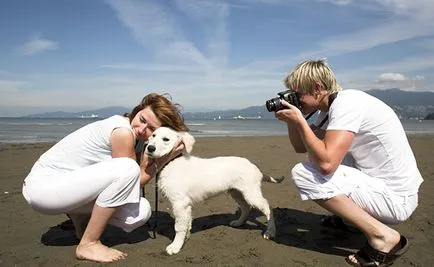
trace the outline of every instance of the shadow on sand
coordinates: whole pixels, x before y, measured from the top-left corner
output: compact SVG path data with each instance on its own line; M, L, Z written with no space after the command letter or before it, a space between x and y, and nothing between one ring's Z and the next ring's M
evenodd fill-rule
M287 208L273 208L276 223L277 235L273 242L280 244L333 255L345 256L356 249L361 247L366 240L362 234L345 232L340 230L327 228L320 226L320 222L324 215ZM174 226L174 220L168 212L155 212L149 223L129 233L127 233L116 227L108 225L101 238L102 243L108 246L113 246L127 243L129 244L141 242L154 237L152 233L154 229L156 234L164 236L171 240L175 237ZM78 244L79 240L76 238L74 227L69 219L51 228L41 236L41 243L50 246L70 246ZM193 220L191 233L199 232L221 226L228 226L230 221L239 217L239 211L234 214L223 213L200 217ZM258 211L254 210L250 213L248 223L238 228L247 230L260 228L264 231L266 227L264 223L266 218Z
M129 233L124 232L123 230L114 226L108 225L105 230L101 238L101 242L109 247L121 244L131 244L141 242L146 240L150 237L148 227L147 225L140 227ZM75 230L71 220L67 220L57 225L52 227L46 232L41 236L41 243L47 246L70 246L77 245L79 241L75 234Z

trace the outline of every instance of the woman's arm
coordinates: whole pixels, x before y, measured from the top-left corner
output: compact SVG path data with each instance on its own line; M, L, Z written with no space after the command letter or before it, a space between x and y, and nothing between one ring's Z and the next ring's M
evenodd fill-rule
M116 128L112 133L110 142L112 147L112 158L123 157L128 157L136 161L135 144L135 139L133 133L129 129L125 128ZM148 159L146 155L143 155L141 159L140 166L140 183L143 187L155 175L155 171L152 170L151 166L147 166L148 164Z
M164 165L177 156L184 150L184 146L181 137L174 146L174 148L169 154L157 159L149 159L147 155L145 154L142 155L140 164L140 183L142 187L151 180ZM133 135L131 131L125 128L118 128L113 131L111 136L112 154L112 158L119 157L128 157L136 160L136 156L134 147L135 145L135 140Z
M112 149L112 156L113 158L122 157L128 157L133 159L136 160L135 150L134 149L135 143L135 139L133 134L130 129L124 128L117 128L113 130L111 135L110 142Z

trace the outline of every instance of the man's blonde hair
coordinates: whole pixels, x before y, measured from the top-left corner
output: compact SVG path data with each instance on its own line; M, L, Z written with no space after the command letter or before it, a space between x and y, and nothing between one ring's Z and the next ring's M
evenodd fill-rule
M297 88L297 92L304 94L308 93L314 93L315 85L316 83L320 83L326 91L327 91L331 94L341 90L340 86L337 82L334 74L330 67L324 58L319 60L308 60L304 61L297 65L294 69L284 80L285 86L289 89Z

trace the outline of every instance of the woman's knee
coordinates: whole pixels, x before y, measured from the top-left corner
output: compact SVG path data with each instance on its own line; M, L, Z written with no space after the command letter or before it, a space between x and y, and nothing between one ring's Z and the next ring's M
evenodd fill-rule
M126 232L130 232L142 226L149 221L150 218L152 214L152 210L149 201L142 197L141 198L138 206L138 210L137 213L133 216L128 216L128 217L122 226L122 229Z
M64 213L64 207L58 203L57 198L56 200L55 194L53 197L52 191L46 189L48 188L41 187L43 188L33 185L26 185L28 186L23 186L22 193L24 197L28 203L32 208L34 210L42 214L49 215L56 215Z
M117 158L113 159L114 163L114 167L115 167L117 172L120 177L124 177L128 180L134 179L138 179L140 176L140 168L136 161L130 158L126 157L120 157L122 158Z

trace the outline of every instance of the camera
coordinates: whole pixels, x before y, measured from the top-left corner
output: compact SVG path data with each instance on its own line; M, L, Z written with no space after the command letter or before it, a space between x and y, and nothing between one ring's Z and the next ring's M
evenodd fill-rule
M301 108L301 104L299 100L299 98L296 92L291 90L286 90L288 91L279 92L278 95L280 97L273 98L269 100L267 100L265 104L268 111L271 112L276 112L280 110L287 108L281 104L280 100L284 100L291 104L292 105L296 106L297 108Z

